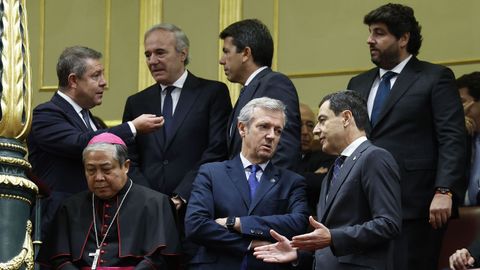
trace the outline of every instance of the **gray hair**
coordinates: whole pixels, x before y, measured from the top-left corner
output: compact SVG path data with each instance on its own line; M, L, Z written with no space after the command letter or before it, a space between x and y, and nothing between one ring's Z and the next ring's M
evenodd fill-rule
M189 47L190 43L188 38L181 28L173 24L167 23L160 23L162 24L157 24L152 26L144 35L144 42L148 36L153 32L158 30L162 30L166 31L171 32L175 35L176 43L176 44L175 48L177 52L181 52L184 49L186 49L187 53L185 61L186 66L189 62L190 58L189 57Z
M68 47L63 51L59 57L56 68L59 88L62 89L66 88L68 85L68 78L71 73L75 74L77 77L81 77L85 74L87 67L86 59L95 59L97 60L102 58L102 54L99 52L90 48L81 46L74 46L72 47Z
M87 145L87 146L83 151L82 155L84 163L86 155L90 152L97 151L108 151L113 153L113 158L118 161L121 166L123 166L128 158L128 154L127 147L123 145L118 144L104 143L95 143Z
M269 111L280 112L284 115L284 126L287 120L285 112L286 108L283 102L279 100L266 97L257 98L253 99L246 104L241 110L238 116L238 122L246 123L247 126L249 126L253 118L254 110L256 108L264 109Z

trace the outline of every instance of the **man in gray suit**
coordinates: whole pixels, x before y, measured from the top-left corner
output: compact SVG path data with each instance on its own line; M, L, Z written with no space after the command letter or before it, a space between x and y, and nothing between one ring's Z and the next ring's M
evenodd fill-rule
M274 244L256 248L254 256L267 262L293 262L298 260L298 250L315 251L315 269L393 269L393 239L399 234L401 226L401 212L400 189L398 166L390 153L383 149L372 145L366 138L365 127L368 117L366 103L357 92L350 91L343 91L325 96L320 104L318 122L314 131L320 137L323 151L329 154L340 155L323 182L317 208L318 222L310 216L309 221L314 230L310 233L293 237L291 241L271 230L271 234L278 242Z

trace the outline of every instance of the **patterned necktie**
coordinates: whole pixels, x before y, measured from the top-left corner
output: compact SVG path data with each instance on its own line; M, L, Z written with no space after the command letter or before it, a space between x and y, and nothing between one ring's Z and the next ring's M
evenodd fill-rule
M390 79L395 76L397 75L397 73L390 71L389 71L383 75L376 94L374 101L373 108L371 114L371 122L372 128L376 124L380 115L384 102L388 96L391 88Z
M253 164L249 166L251 168L251 172L248 178L248 181L250 189L250 198L253 199L257 188L259 184L259 181L257 180L256 173L260 170L262 170L260 166L256 164Z
M164 100L163 108L162 113L165 122L163 127L165 135L165 139L167 140L171 134L171 129L173 125L173 102L171 94L172 92L175 88L174 86L168 86L163 90L167 92L166 93Z
M90 131L94 131L92 127L90 122L89 111L86 109L82 109L81 112L82 117L88 130Z

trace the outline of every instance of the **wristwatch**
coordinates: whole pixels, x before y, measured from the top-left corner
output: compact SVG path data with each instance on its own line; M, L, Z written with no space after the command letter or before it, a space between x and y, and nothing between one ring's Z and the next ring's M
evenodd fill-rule
M437 186L435 194L436 193L437 194L449 195L448 196L452 197L452 193L449 188L442 187L438 187Z
M227 216L226 222L225 224L228 230L233 231L234 231L234 227L236 222L236 217L234 216L229 216L228 218Z

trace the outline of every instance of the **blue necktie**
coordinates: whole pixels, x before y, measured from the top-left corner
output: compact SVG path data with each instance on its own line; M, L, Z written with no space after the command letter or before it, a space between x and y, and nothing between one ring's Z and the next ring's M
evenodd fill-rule
M256 172L262 169L261 168L259 165L253 164L249 166L251 168L251 172L248 178L248 181L250 189L250 198L253 200L256 190L259 184L259 183L256 176Z
M167 140L171 134L171 129L173 125L173 102L171 94L172 92L175 88L174 86L169 86L165 88L166 94L164 100L163 108L162 113L165 122L163 127L165 135L165 140Z
M468 190L468 196L470 205L478 205L479 201L478 202L478 197L480 189L480 137L477 133L474 138L474 142L473 145L474 151L472 151L472 156L473 154L471 165Z
M92 127L90 122L89 111L86 109L82 109L81 111L82 117L86 125L88 130L90 131L94 131Z
M371 114L371 122L372 128L376 124L380 115L384 102L388 96L389 93L391 88L390 81L390 79L396 75L397 75L395 72L389 71L383 75L376 94L374 101L373 108Z

